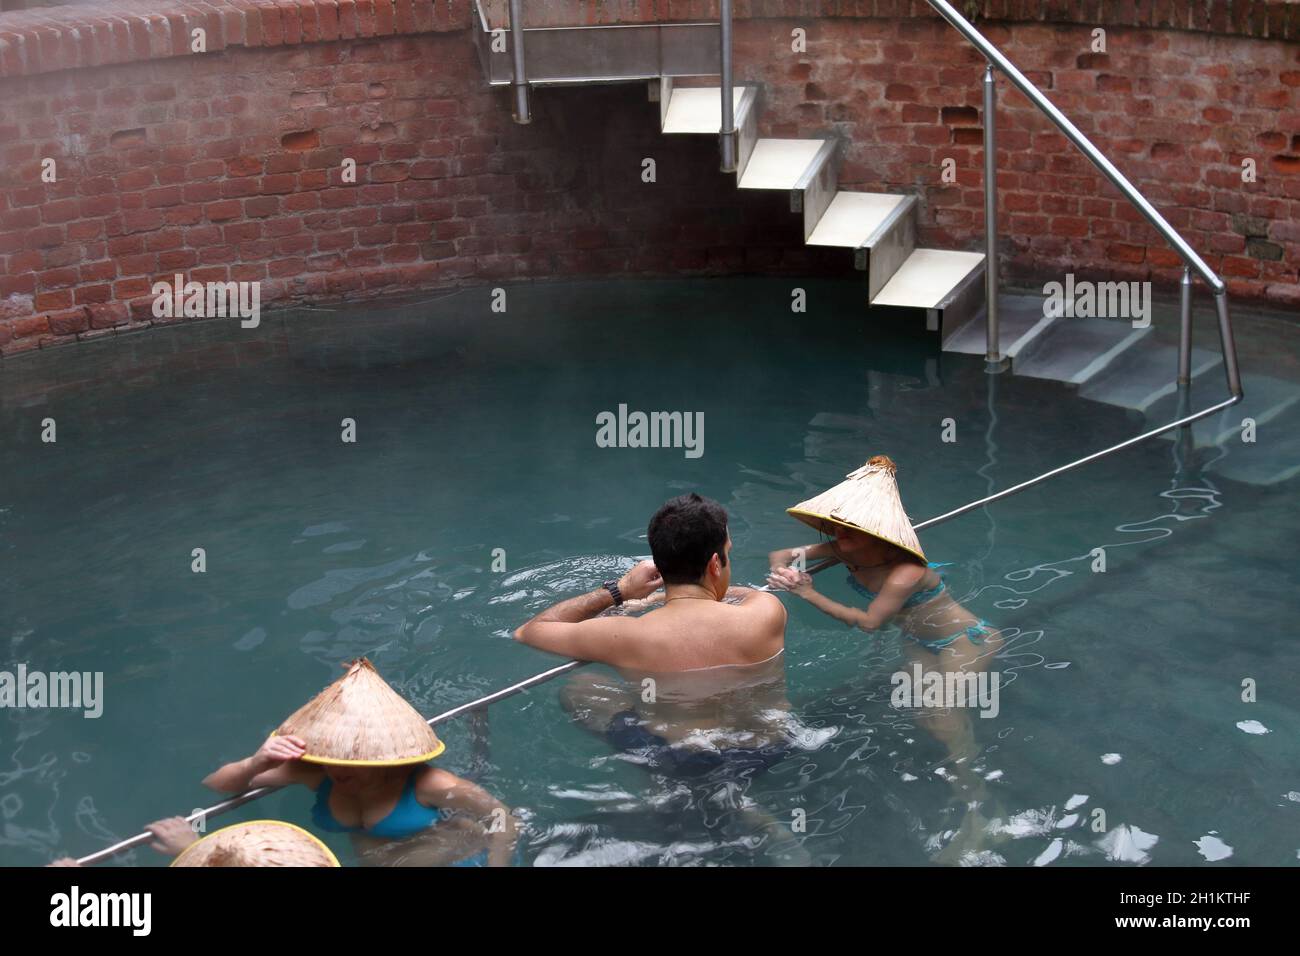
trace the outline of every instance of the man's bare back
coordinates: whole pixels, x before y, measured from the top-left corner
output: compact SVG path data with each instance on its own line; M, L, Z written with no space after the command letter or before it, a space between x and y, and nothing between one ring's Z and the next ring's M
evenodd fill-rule
M641 616L594 616L614 606L614 598L605 588L568 600L538 615L514 632L517 639L540 649L626 669L667 673L713 667L757 664L778 654L784 648L785 608L774 595L747 588L728 588L729 572L700 584L668 584L663 606ZM619 591L626 599L645 599L663 582L652 561L643 561L617 582Z
M697 496L684 496L665 505L651 522L649 537L657 559L665 564L667 581L654 561L643 561L617 581L541 612L515 632L516 638L540 649L614 667L623 677L623 682L592 676L572 680L564 695L565 705L598 733L617 732L628 748L638 740L710 749L717 740L744 748L763 747L780 735L773 728L787 710L783 654L786 610L773 594L730 585L732 544L721 507ZM660 601L647 599L663 584L662 605L639 616L603 614L618 604L651 605Z

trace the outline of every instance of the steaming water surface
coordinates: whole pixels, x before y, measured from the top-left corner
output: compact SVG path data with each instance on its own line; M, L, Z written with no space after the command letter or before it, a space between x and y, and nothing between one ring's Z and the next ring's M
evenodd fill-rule
M103 716L92 720L67 710L0 710L0 865L34 865L99 848L153 820L212 802L198 781L219 763L250 753L280 720L340 673L339 664L363 654L424 714L438 713L559 662L513 642L510 630L550 601L596 586L647 553L645 522L664 498L693 489L722 501L731 514L735 581L761 582L769 550L810 538L783 510L881 452L897 460L905 504L915 520L940 513L1138 432L1141 421L1050 382L984 375L981 361L939 354L933 340L866 319L856 283L807 282L809 313L790 315L788 280L559 284L511 289L507 314L491 313L487 289L421 302L264 316L258 330L219 321L167 328L15 359L0 369L0 667L104 672ZM1212 448L1179 465L1170 442L1157 440L922 534L963 605L1003 629L1000 713L976 724L975 771L987 785L996 832L968 862L996 865L1294 864L1300 851L1300 720L1296 708L1295 481L1261 489L1205 474ZM741 865L780 862L770 826L806 817L795 860L823 865L928 865L963 820L943 749L889 700L891 673L905 665L895 632L866 637L788 596L785 695L804 746L767 772L726 785L658 777L569 720L551 683L491 708L489 758L478 779L526 820L523 860L534 865ZM601 447L597 421L620 408L703 416L703 455L674 448ZM1239 318L1239 339L1294 362L1296 334L1274 322ZM277 817L309 826L310 793L280 793L227 818ZM468 727L462 720L440 726L450 770L474 772ZM856 597L834 569L817 586L843 603ZM119 859L124 866L165 862L146 849ZM1223 394L1217 378L1198 388L1198 406ZM942 419L956 420L957 442L940 442ZM57 443L40 442L44 418L57 422ZM344 418L355 421L356 443L340 441ZM1095 548L1106 549L1106 573L1092 573ZM1257 682L1257 703L1242 702L1245 679ZM191 571L196 547L206 552L206 573ZM348 862L346 837L327 838Z

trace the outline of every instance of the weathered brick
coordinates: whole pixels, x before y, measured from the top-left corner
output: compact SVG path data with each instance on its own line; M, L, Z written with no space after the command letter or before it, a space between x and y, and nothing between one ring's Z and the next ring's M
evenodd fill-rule
M443 281L617 270L842 269L842 258L807 256L782 214L760 215L705 175L707 143L668 139L629 121L633 90L606 88L556 98L543 122L517 129L497 96L486 90L463 34L410 36L409 30L463 30L468 24L467 6L396 0L330 3L160 0L139 15L126 3L72 44L34 30L35 48L83 64L154 55L155 32L167 35L166 57L146 70L127 62L97 87L78 88L75 69L49 88L16 87L4 64L27 59L1 26L0 161L22 177L67 132L81 136L76 173L54 186L0 182L0 256L6 256L4 287L51 308L111 280L114 303L141 297L139 283L160 268L258 271L284 295L327 294L330 270L365 269L360 288L373 292L436 276ZM1277 296L1296 276L1300 242L1287 229L1300 218L1300 128L1294 120L1300 60L1250 40L1223 38L1212 57L1202 37L1158 28L1171 6L1126 4L1117 21L1142 27L1107 55L1087 53L1088 16L1075 27L1002 21L987 26L1019 63L1192 241L1255 295ZM738 61L747 80L764 83L763 135L812 136L844 122L843 181L848 188L895 192L901 182L920 191L919 242L973 248L981 232L979 62L941 21L908 7L882 16L876 4L854 23L842 18L863 5L771 0L763 15L817 16L816 48L806 60L771 57L770 30L738 28ZM1149 227L1022 98L1007 92L1000 103L1000 191L1016 271L1044 262L1162 277L1178 267L1152 243ZM173 54L194 23L245 49L198 58ZM652 154L674 178L650 190L625 173ZM1261 181L1245 192L1234 167L1247 154L1260 161ZM77 283L47 288L38 277L67 268L85 268ZM1253 6L1227 26L1258 31L1272 24ZM1084 8L1072 1L1045 8L1044 18L1070 21ZM1247 236L1233 233L1226 216L1234 211L1262 223ZM346 156L358 161L361 183L343 184L339 162ZM938 183L939 163L957 159L958 184ZM584 7L595 19L631 13L592 2ZM15 275L17 255L49 257ZM98 275L108 257L122 275Z

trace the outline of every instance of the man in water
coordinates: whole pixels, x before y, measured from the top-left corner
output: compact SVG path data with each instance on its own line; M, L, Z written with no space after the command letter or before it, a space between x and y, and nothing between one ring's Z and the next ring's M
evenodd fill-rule
M583 674L561 692L562 705L590 730L650 768L680 777L698 777L718 771L765 769L787 755L792 744L783 657L786 611L774 594L731 585L730 542L725 508L694 493L671 499L660 508L649 523L648 538L653 560L641 562L618 580L544 610L514 632L517 640L544 651L613 666L627 683ZM659 604L663 605L639 616L601 613L623 606ZM650 597L663 584L663 594Z

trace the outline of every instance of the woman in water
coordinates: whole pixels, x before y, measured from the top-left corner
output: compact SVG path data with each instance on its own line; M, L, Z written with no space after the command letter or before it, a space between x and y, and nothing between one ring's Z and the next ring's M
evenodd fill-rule
M347 673L285 721L254 755L222 767L203 781L208 787L232 794L254 787L302 784L317 793L311 816L316 827L327 832L351 833L362 863L382 865L437 866L509 866L517 831L510 810L480 787L428 762L446 749L423 718L380 677L367 659L348 664Z
M888 457L878 455L850 474L839 485L788 510L790 514L832 538L827 542L771 552L768 584L775 589L789 591L835 619L870 633L896 623L902 631L908 675L918 663L922 673L941 672L945 686L952 686L947 674L980 674L1003 644L999 631L960 605L948 590L937 565L928 563L901 503L895 478L896 467ZM951 782L964 801L981 801L986 794L983 779L968 766L977 752L969 707L921 708L916 722L945 746L951 765ZM801 569L807 561L836 558L848 569L847 583L865 600L865 607L846 606L817 591L811 576ZM972 848L978 843L982 821L971 808L953 852Z
M171 865L177 867L340 867L337 858L320 840L298 827L281 821L261 820L232 825L201 838L186 818L177 816L149 823L145 829L153 835L152 848L174 859ZM47 865L51 867L77 867L81 865L76 858L64 857Z

